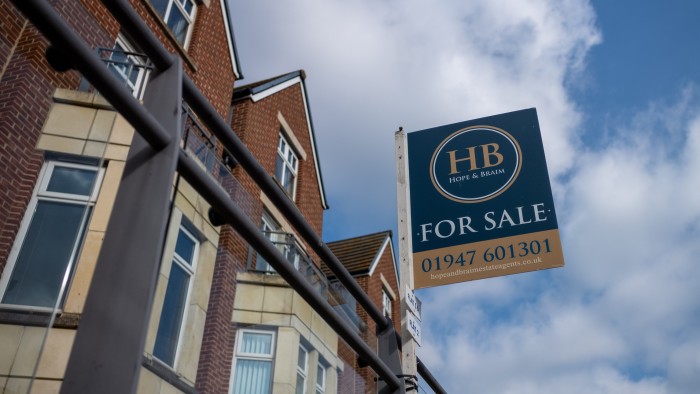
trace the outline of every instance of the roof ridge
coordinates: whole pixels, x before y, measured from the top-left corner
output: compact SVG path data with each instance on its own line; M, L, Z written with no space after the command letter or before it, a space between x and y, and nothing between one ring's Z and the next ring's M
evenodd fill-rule
M380 235L382 234L386 234L390 237L393 237L393 234L392 230L383 230L377 232L358 236L332 241L326 242L327 245L329 245L351 240L363 238L367 238Z

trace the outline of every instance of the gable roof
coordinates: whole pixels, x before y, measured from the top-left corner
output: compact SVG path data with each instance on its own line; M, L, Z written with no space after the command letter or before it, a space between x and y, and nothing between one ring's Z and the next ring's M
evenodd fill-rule
M224 26L226 33L229 52L233 72L237 81L243 78L238 57L233 30L232 11L229 5L229 2L225 0L220 0L223 18Z
M396 274L395 257L392 242L392 231L383 231L377 233L331 242L327 243L328 247L349 272L352 276L363 275L372 275L380 259L387 247L390 249L393 265ZM331 278L335 275L323 264L322 269L327 277Z
M296 71L234 88L232 102L244 99L251 99L254 103L292 86L300 83L304 108L307 120L307 126L310 133L310 138L314 163L323 210L329 208L325 194L320 163L318 156L313 125L305 81L306 75L303 69Z

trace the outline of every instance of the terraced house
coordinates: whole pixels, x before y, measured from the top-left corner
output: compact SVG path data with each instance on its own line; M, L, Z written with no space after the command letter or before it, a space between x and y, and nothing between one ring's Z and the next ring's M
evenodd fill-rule
M0 166L0 393L53 393L60 389L111 217L122 214L113 210L135 129L80 73L72 70L70 58L59 52L9 0L0 0L0 157L5 165ZM138 393L300 393L375 392L374 374L360 371L355 354L307 302L230 226L219 224L205 197L178 174L172 180L168 223L141 364ZM168 52L181 59L185 73L290 200L318 235L323 231L323 212L327 207L304 71L296 71L239 87L242 76L233 35L232 12L226 0L128 0L128 4ZM183 101L181 150L206 172L306 279L373 347L377 346L367 317L261 189L195 113ZM88 0L50 1L50 6L88 45L134 99L143 100L155 69L151 61L101 2ZM341 260L346 267L363 266L361 274L369 277L367 293L382 295L372 298L398 323L398 288L390 234L366 237L359 247L377 257L366 267L347 255ZM116 318L114 324L128 328L131 322ZM351 380L352 388L341 388Z

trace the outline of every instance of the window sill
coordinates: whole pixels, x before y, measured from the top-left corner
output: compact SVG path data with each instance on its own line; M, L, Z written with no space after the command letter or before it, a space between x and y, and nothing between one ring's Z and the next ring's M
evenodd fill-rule
M30 326L41 327L47 327L51 320L51 311L46 308L15 308L3 305L0 310L0 324L6 324ZM59 310L53 324L53 328L58 328L77 329L81 315L72 313L63 313Z
M142 366L182 392L188 394L198 394L197 390L187 382L181 378L181 374L178 373L169 366L149 354L144 354L142 361Z

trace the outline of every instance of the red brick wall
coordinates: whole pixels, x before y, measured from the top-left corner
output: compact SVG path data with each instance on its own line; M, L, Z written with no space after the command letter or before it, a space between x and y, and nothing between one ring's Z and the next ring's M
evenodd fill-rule
M392 303L392 320L396 331L400 334L400 306L398 286L398 282L394 268L394 261L388 246L371 276L367 275L356 277L358 284L368 295L371 301L381 310L382 306L382 292L383 284L380 277L384 276L397 298ZM356 361L356 354L342 341L339 345L339 356L345 361L347 370L342 372L339 376L339 394L373 394L377 392L375 379L376 375L372 369L368 367L360 368ZM363 338L371 348L377 349L376 325L364 309L358 305L358 317L368 325Z
M0 1L0 139L0 160L8 164L0 167L0 270L4 267L42 163L42 154L34 148L40 131L51 104L51 96L56 87L76 89L80 78L77 72L57 73L45 62L44 53L49 42L6 0ZM226 118L235 80L231 66L220 1L212 0L210 8L200 5L189 49L187 53L186 71L221 115ZM84 0L80 1L52 1L51 5L91 47L111 47L119 30L118 24L99 1ZM131 0L132 4L146 22L171 52L184 53L168 38L167 29L152 11L147 0Z
M394 261L388 246L387 246L373 274L370 278L369 291L370 298L380 309L382 306L382 297L381 293L383 285L379 275L383 275L397 299L392 300L392 314L391 318L394 325L395 330L400 333L400 304L399 295L398 280L394 266Z
M282 114L307 154L307 160L299 160L299 167L295 202L300 211L318 234L322 234L323 210L313 154L305 110L303 104L300 85L296 84L275 94L254 103L250 100L242 100L235 103L232 119L233 129L269 174L274 175L280 127L280 123L277 117L278 110ZM258 196L260 191L246 175L240 171L235 174L247 188L253 196ZM314 261L319 262L318 258L311 252Z
M288 88L255 103L248 102L246 112L246 119L243 123L244 129L239 128L235 123L234 130L241 135L244 142L270 174L274 174L280 127L280 123L277 117L277 111L281 112L299 142L307 153L307 160L299 160L299 169L295 202L304 216L318 234L322 233L323 210L312 149L306 114L303 105L301 88L298 83ZM238 105L234 111L234 118L238 120Z
M221 234L207 319L196 387L200 392L215 393L224 393L228 391L236 330L236 325L231 323L231 317L235 295L236 273L246 269L248 246L230 227L224 226ZM277 118L277 111L281 112L294 131L296 136L307 152L311 153L311 148L300 87L294 86L255 103L250 100L236 101L232 115L232 128L252 153L270 174L274 174L277 147L280 124ZM297 203L305 217L320 234L322 227L322 210L313 160L310 156L306 161L301 161L297 189ZM233 198L257 225L261 223L263 205L259 198L260 190L250 176L238 166L233 172L244 193L251 197L252 203L248 200ZM311 253L315 261L320 261Z
M5 164L0 167L0 251L0 270L5 266L9 252L16 235L30 197L44 157L35 147L40 131L51 105L51 96L56 87L76 88L80 77L76 72L56 73L45 61L44 55L48 42L8 1L1 1L0 6L0 70L0 161ZM52 2L59 14L65 17L75 30L84 35L90 45L95 46L113 42L82 5L76 1Z
M247 246L229 225L222 227L213 278L196 381L196 389L203 393L224 393L228 392L236 330L235 324L231 322L236 286L236 273L245 270Z
M129 0L135 9L169 52L177 54L184 59L183 63L187 74L212 104L220 115L226 119L235 81L235 77L231 66L226 34L223 19L221 5L219 0L211 0L209 8L202 4L198 6L195 23L189 44L186 50L179 45L174 39L159 15L150 5L150 0Z
M57 73L46 63L44 55L48 42L7 0L0 0L0 159L5 164L0 167L0 272L4 267L43 161L43 153L34 148L52 102L52 95L56 88L76 89L80 78L77 72ZM227 117L235 79L230 63L230 58L220 2L212 0L210 8L200 5L190 45L186 53L171 40L163 23L153 11L147 0L131 0L131 3L168 50L185 58L185 70L223 118ZM234 334L230 320L235 283L235 273L244 267L248 247L226 227L222 232L222 244L217 257L217 270L214 278L209 313L211 317L207 322L199 370L202 381L196 383L201 392L226 392L228 387L228 374L231 364L231 352L220 349L233 349ZM99 1L91 0L72 1L51 1L51 3L90 47L112 47L120 27Z

